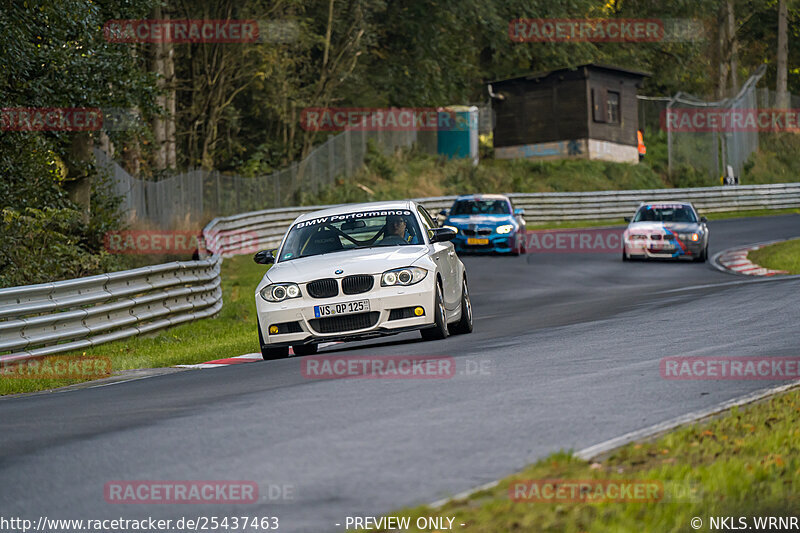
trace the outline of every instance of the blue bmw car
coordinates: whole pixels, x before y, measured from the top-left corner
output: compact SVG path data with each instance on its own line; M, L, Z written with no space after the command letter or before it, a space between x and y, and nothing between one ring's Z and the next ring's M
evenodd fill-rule
M440 215L446 218L442 224L454 227L459 231L453 241L457 252L509 253L516 254L525 253L524 236L526 226L523 218L524 210L514 209L508 197L494 194L459 196L450 209L441 211ZM519 243L517 237L518 233L520 236Z

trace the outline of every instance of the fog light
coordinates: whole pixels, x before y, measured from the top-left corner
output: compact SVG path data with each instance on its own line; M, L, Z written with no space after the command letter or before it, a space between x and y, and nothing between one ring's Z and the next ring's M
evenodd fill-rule
M697 242L695 241L699 241L699 235L697 233L693 233L691 236L691 240Z
M422 316L424 313L424 309L421 307L416 307L414 310L415 315L418 316Z
M271 325L269 328L269 333L272 334L277 334L279 330L278 326L274 325Z

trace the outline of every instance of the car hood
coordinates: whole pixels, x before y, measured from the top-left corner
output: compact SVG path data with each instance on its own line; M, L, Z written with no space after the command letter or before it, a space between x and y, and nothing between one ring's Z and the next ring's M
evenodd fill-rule
M273 283L280 282L291 282L302 283L321 278L334 277L341 277L354 274L379 274L387 270L413 265L416 260L427 253L427 245L405 245L343 251L296 259L278 263L271 267L265 276L266 280ZM335 273L339 269L343 271L340 275Z
M653 233L663 233L667 230L680 233L695 232L701 228L700 224L688 222L638 222L629 224L628 228L629 232L638 231Z
M517 223L512 215L466 215L464 216L458 216L448 217L446 224L457 226L465 226L470 224L495 226L503 224Z

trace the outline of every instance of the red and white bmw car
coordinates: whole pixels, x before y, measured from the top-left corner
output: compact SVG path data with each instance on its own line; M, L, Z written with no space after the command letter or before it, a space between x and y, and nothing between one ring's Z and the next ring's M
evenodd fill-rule
M699 216L691 203L645 203L640 205L633 217L625 217L629 224L623 235L623 260L656 258L667 259L680 259L704 262L708 257L709 232L706 218Z

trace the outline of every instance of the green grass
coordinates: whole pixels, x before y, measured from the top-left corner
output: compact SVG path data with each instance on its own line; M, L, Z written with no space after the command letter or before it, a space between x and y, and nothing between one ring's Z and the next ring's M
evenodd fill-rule
M386 156L372 148L369 153L365 167L349 179L339 179L334 186L322 190L315 194L305 193L299 199L301 205L316 205L452 195L478 192L491 193L518 192L553 192L663 188L667 184L646 164L611 163L602 161L572 160L541 162L525 160L504 160L484 159L477 167L465 160L453 160L411 151L401 151L391 156Z
M110 358L113 371L142 368L166 367L181 364L192 364L259 351L254 298L255 288L266 270L265 266L254 263L250 255L224 259L222 266L223 307L218 316L184 324L146 336L136 337L105 344L83 351L48 357L46 363L52 365L59 360L85 356ZM0 395L44 390L76 383L87 379L30 379L0 375Z
M527 224L526 228L530 230L551 229L563 229L619 226L628 224L621 218L616 219L596 220L582 220L560 221L531 224ZM735 218L740 218L764 216L773 216L789 214L800 214L800 209L796 208L771 210L769 209L707 213L699 213L706 216L708 220L721 220Z
M756 210L736 211L709 213L705 213L705 216L710 220L718 220L734 218L754 217L763 216L772 216L790 214L800 214L800 209L796 208L789 208L787 209L762 209Z
M792 274L800 274L800 239L795 239L766 246L760 249L748 253L748 259L758 265L769 269L786 271Z
M672 176L667 175L666 136L659 132L648 140L648 156L638 164L582 160L547 161L482 159L477 167L466 160L452 160L411 150L400 150L387 157L370 144L364 167L350 178L339 178L333 186L317 191L304 191L295 199L299 205L318 205L477 193L538 192L573 192L607 190L627 190L719 186L719 178L687 166L676 169ZM741 180L743 184L758 184L794 182L800 174L800 161L794 156L800 148L800 136L792 134L762 135L760 151L755 153L746 164ZM701 147L693 147L699 151L696 157L708 157Z
M652 532L665 533L692 530L689 524L692 517L702 517L704 524L700 531L708 531L708 516L793 516L800 505L800 393L795 390L745 408L734 408L723 417L670 432L651 442L631 444L618 449L608 457L595 463L586 462L563 452L554 454L501 481L498 486L436 509L423 506L394 512L389 516L410 516L412 526L420 516L453 517L457 531L481 533L508 532ZM664 489L664 497L654 503L608 501L600 503L516 502L509 497L509 488L514 481L545 479L586 480L657 480ZM420 531L413 527L408 531Z

